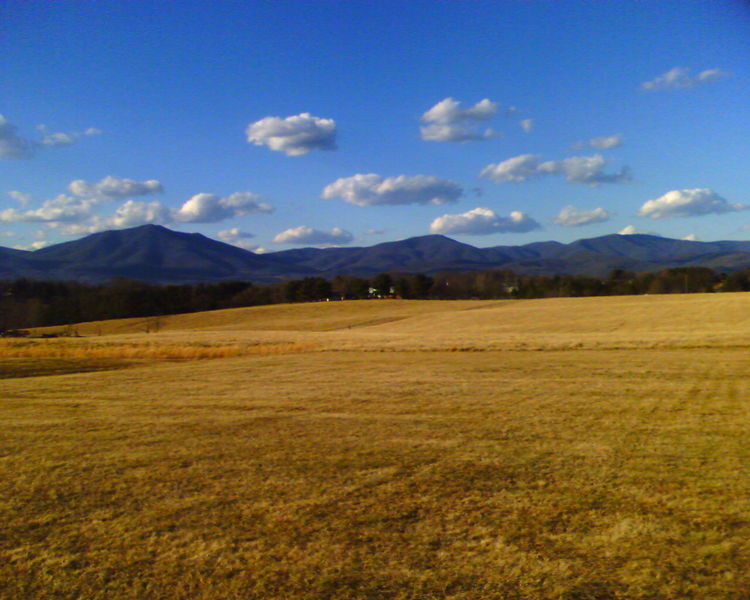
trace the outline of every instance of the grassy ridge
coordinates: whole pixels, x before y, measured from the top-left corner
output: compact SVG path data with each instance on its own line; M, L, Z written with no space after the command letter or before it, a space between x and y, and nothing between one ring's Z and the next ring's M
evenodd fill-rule
M303 352L233 356L208 361L162 362L156 358L124 370L0 381L0 513L6 516L0 541L0 598L150 598L421 599L747 598L750 594L750 397L747 349L732 346L747 329L740 313L750 298L732 293L705 305L700 297L650 297L633 304L606 299L559 300L455 306L415 303L405 319L397 302L337 304L341 321L359 319L360 326L332 331L306 331L311 314L329 305L291 306L278 339L309 340ZM196 334L219 347L231 339L257 340L278 335L270 330L168 331L72 341L81 344L174 344ZM449 352L462 339L483 352ZM373 324L369 306L383 319L392 306L391 322ZM529 342L546 351L527 352Z

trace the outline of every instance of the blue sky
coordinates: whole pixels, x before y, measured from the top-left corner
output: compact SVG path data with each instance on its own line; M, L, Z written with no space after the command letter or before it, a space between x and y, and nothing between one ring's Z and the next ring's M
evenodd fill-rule
M430 2L416 1L99 2L5 2L0 5L0 85L0 246L36 248L106 229L156 223L268 252L304 245L367 245L437 232L482 247L547 240L570 241L628 230L704 240L750 239L750 4L737 1L617 2Z

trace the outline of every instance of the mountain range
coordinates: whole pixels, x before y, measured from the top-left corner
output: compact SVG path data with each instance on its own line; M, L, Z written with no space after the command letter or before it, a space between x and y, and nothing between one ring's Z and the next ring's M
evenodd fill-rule
M681 266L701 266L724 272L750 268L750 241L703 242L678 240L643 234L625 235L613 234L564 244L552 241L516 246L475 247L440 235L429 235L364 247L306 248L259 254L211 239L201 234L176 232L159 225L145 225L129 229L107 231L33 251L26 251L0 247L0 279L28 278L103 283L115 277L125 277L153 283L192 283L229 280L244 280L262 283L309 276L332 277L339 274L369 277L382 272L417 273L432 274L445 271L468 271L488 269L510 269L521 275L582 274L601 277L618 268L642 272Z

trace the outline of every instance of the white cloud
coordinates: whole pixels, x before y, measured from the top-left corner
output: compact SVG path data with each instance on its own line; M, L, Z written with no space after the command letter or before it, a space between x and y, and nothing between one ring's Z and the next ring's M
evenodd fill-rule
M696 216L711 214L717 214L748 209L750 207L742 204L733 204L709 189L685 189L670 191L658 198L645 202L636 214L641 217L648 217L653 219Z
M475 128L458 125L431 124L427 126L420 127L421 138L426 141L447 142L457 142L478 141L492 139L499 139L503 136L490 128L485 129L481 131Z
M692 233L681 238L682 240L687 241L697 241L697 237L696 234Z
M28 244L14 245L13 248L19 250L25 250L32 251L40 249L48 246L52 243L48 240L36 240Z
M157 224L162 225L171 222L171 217L169 209L156 200L149 203L140 201L128 200L117 209L112 217L108 220L108 224L116 228L124 228L133 227L146 224Z
M461 103L449 97L439 102L423 114L421 120L428 123L449 124L465 121L484 121L492 117L497 113L498 103L485 99L478 102L472 107L464 109L460 108Z
M32 251L40 249L50 245L51 243L46 237L46 232L43 230L37 230L33 235L33 241L26 244L18 244L13 246L15 249ZM13 233L8 233L6 237L14 237ZM25 236L20 238L21 240L26 239ZM0 231L0 236L4 235Z
M336 150L336 125L334 120L316 117L308 113L302 113L298 115L283 118L269 116L248 125L246 131L247 141L256 145L265 145L272 150L285 152L289 156L297 156L306 154L315 149L326 150Z
M511 158L499 163L488 165L480 172L480 176L493 180L497 183L512 182L521 182L531 178L546 175L563 175L567 181L589 185L594 187L603 183L617 183L631 181L630 170L625 166L617 173L608 174L603 172L606 162L601 155L569 157L559 161L550 161L539 163L536 155L527 154Z
M325 187L321 195L322 199L341 198L349 203L361 206L417 204L442 204L457 200L462 194L462 188L455 182L431 176L420 175L412 176L401 175L396 177L385 178L376 174L357 174L347 178L341 178Z
M513 210L508 217L497 215L492 209L478 207L465 213L459 214L446 214L433 220L430 226L430 234L451 234L484 235L499 233L523 233L542 228L540 224L523 212Z
M617 183L631 181L630 169L623 167L619 172L608 174L603 172L606 162L602 156L597 154L592 156L577 156L566 158L560 161L549 161L539 164L538 169L539 173L559 174L564 175L566 180L570 182L586 184L594 187L603 183Z
M669 71L651 80L641 84L641 89L648 91L666 90L675 89L687 89L718 81L729 76L729 73L722 71L717 68L704 70L694 77L689 74L689 70L683 67L674 67Z
M32 199L31 194L26 193L18 191L14 190L7 192L9 196L18 202L22 206L20 207L26 208L30 203Z
M481 100L471 107L463 109L460 102L448 97L436 104L422 115L421 120L428 125L420 127L421 138L426 141L447 142L457 142L476 141L502 137L490 128L482 130L476 126L477 123L485 121L497 113L498 103L485 99Z
M608 221L613 215L613 213L601 207L587 211L580 211L571 205L567 205L560 212L553 220L557 225L568 227L575 227L590 224L604 222Z
M24 222L76 222L90 218L93 205L91 200L76 198L62 193L54 198L44 202L40 208L34 210L20 211L14 208L7 209L0 211L0 222L7 222L11 223Z
M77 196L85 198L100 200L114 200L160 193L164 191L162 184L157 180L138 181L131 179L107 176L97 183L89 183L83 180L74 180L68 186L70 191Z
M520 121L520 125L524 132L529 133L533 130L534 124L534 123L532 119L524 119Z
M40 141L41 146L54 147L70 146L74 144L76 140L73 135L60 132L55 133L46 133Z
M38 208L31 210L21 210L14 208L0 210L0 222L11 223L25 223L40 222L64 235L83 235L111 229L126 228L147 224L157 224L164 225L176 222L216 222L232 217L255 213L271 213L274 207L258 201L259 196L248 192L237 192L223 198L210 194L197 194L187 201L178 210L172 210L158 201L147 202L130 199L123 203L109 216L94 214L93 210L100 205L99 197L115 197L117 193L133 193L139 190L143 193L160 188L160 184L142 186L151 182L134 182L130 180L116 180L114 186L73 182L70 188L93 197L85 198L62 194L45 202ZM28 195L18 192L7 192L13 197L19 200L25 209L30 199ZM243 234L238 237L246 237L250 234Z
M246 241L255 237L255 235L251 233L242 231L237 227L219 231L217 235L224 242L248 250L257 252L260 248L260 247L248 241Z
M521 182L538 174L538 155L525 154L511 158L496 164L487 165L480 173L480 177L484 177L492 180L497 183L510 182Z
M18 135L16 126L11 123L2 115L0 115L0 158L28 159L34 156L34 144L30 141Z
M660 234L654 232L641 230L637 229L634 225L628 225L621 230L617 232L620 235L648 235L662 237Z
M83 221L79 222L50 222L46 225L62 235L71 236L77 236L90 234L112 229L113 227L109 219L95 215Z
M92 127L87 128L83 133L75 132L68 133L60 132L53 132L48 129L46 125L38 125L36 130L40 131L43 137L40 141L33 143L47 147L59 147L70 146L76 143L81 136L88 136L99 135L102 133L99 129Z
M241 231L238 227L234 227L228 229L219 231L217 235L223 242L231 243L237 240L244 239L250 239L255 237L255 235L251 233Z
M260 196L249 192L237 192L225 197L220 197L214 194L200 193L193 196L184 203L173 215L174 219L181 222L190 222L211 223L221 221L228 218L250 214L269 213L273 211L273 207L268 204L259 202Z
M37 149L45 147L61 147L70 146L76 143L77 139L83 135L97 135L102 132L95 128L89 128L83 133L73 132L69 133L59 132L52 132L44 125L38 125L37 129L42 135L41 140L32 140L21 137L17 132L17 127L9 122L4 116L0 114L0 159L5 158L28 159L33 157Z
M601 150L615 148L623 145L624 141L624 136L620 133L611 135L595 137L584 142L578 142L572 146L576 148L590 147Z
M334 228L329 232L317 230L306 226L299 226L301 227L292 228L285 230L274 237L273 242L298 245L306 244L321 245L326 245L349 244L353 239L353 235L349 232L338 228Z

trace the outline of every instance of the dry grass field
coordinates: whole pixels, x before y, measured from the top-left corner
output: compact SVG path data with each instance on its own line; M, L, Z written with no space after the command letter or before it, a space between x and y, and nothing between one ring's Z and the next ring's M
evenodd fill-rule
M88 600L421 599L748 599L750 589L750 293L483 302L365 301L260 307L164 318L155 326L138 319L78 325L79 338L0 340L0 598Z

